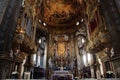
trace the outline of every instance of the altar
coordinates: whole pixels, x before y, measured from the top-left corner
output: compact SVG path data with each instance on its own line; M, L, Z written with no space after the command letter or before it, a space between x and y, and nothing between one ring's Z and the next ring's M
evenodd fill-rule
M65 70L61 71L54 71L52 75L51 74L51 79L54 80L73 80L73 74L72 74L68 71L63 71Z

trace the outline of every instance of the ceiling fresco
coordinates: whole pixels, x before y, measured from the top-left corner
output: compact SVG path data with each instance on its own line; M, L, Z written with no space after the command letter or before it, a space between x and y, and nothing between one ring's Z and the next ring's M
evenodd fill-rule
M76 0L44 0L41 5L40 10L40 18L47 24L51 26L66 26L75 25L77 21L81 19L81 14L82 10L81 12L81 7L80 1L81 1L83 0L80 0L79 2Z

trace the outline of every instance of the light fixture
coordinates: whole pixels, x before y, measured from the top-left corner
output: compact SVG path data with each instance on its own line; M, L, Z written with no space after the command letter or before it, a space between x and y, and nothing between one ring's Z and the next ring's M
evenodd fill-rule
M25 29L24 31L21 27L19 30L19 33L24 34L25 34Z
M36 54L33 54L33 61L36 62Z
M81 21L82 22L85 20L82 18Z
M82 43L85 43L85 41L82 37Z
M42 23L42 22L39 18L39 22Z
M76 22L77 27L79 24L79 22Z
M83 56L83 62L86 67L87 65L87 58L85 53Z
M46 23L43 23L44 26L46 26Z
M40 45L41 43L41 39L40 38L38 42L39 42Z
M91 60L92 58L90 53L87 53L87 55L88 65L92 64L91 63Z

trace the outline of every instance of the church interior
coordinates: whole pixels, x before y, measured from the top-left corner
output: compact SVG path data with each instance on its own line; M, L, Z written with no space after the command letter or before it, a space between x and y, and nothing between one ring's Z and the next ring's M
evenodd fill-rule
M0 0L0 79L31 79L54 80L73 80L93 79L97 79L101 80L102 78L106 79L111 78L116 78L119 80L120 76L120 18L120 0Z

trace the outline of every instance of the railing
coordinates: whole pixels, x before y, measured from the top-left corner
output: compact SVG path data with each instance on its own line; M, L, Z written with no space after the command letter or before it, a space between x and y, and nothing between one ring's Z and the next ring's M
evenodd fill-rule
M54 72L51 76L51 80L57 80L62 79L60 80L64 79L62 80L66 79L65 80L67 79L68 80L73 80L73 74L72 74L68 71L54 71Z
M87 79L71 79L74 80L120 80L120 78L107 78L97 79L89 78ZM28 79L31 80L54 80L52 79ZM17 79L4 79L7 80L19 80ZM21 80L26 80L24 79L18 79Z

